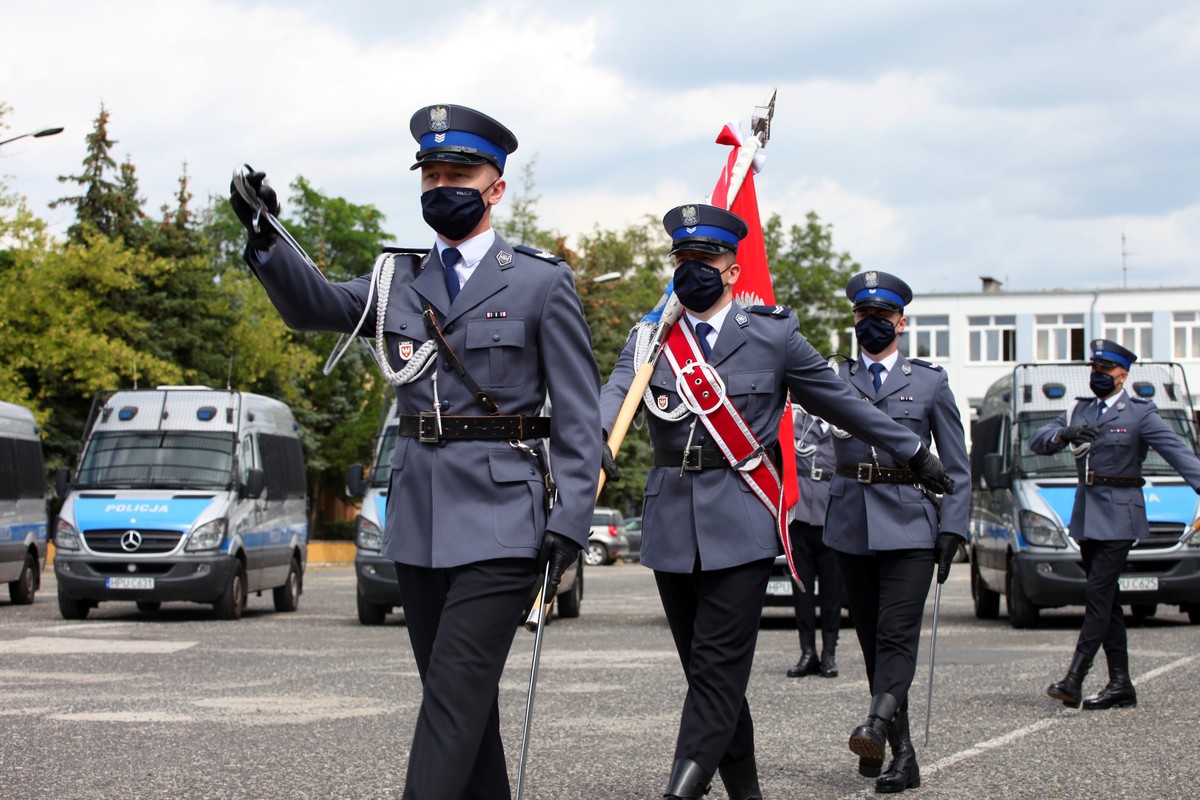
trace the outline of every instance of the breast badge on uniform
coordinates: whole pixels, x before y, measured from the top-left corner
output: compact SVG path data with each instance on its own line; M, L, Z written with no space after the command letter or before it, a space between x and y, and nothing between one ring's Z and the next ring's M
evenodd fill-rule
M669 403L669 396L665 394L661 394L656 397L656 404L660 410L666 410Z
M414 350L414 343L410 340L404 340L399 343L398 351L398 355L401 360L408 361L413 356Z

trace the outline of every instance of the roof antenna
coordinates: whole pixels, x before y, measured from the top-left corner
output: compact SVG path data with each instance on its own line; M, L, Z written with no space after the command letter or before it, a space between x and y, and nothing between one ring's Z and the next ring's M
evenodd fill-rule
M138 387L137 369L136 362L136 353L134 353L133 358L133 388L135 391Z
M231 387L232 373L234 361L234 355L231 353L229 357L229 365L227 377L227 382L226 391L232 391Z

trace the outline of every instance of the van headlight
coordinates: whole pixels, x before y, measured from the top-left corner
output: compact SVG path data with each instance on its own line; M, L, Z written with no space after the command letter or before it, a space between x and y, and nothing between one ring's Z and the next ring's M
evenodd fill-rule
M1038 546L1058 548L1067 548L1067 542L1062 526L1055 521L1047 517L1025 509L1019 513L1020 531L1029 544Z
M185 547L185 551L192 552L216 549L221 545L225 537L227 529L227 520L223 518L208 522L197 527L190 533L188 542Z
M54 535L54 543L57 548L66 551L76 551L80 549L80 542L78 533L75 527L60 516L56 523Z
M361 549L378 551L382 549L383 532L380 526L360 515L356 528L356 546Z

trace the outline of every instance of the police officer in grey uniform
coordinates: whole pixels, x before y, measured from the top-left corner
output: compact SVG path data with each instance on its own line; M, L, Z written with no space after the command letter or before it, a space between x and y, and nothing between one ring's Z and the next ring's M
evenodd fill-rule
M946 580L952 559L968 528L969 489L944 496L940 501L916 485L912 471L857 436L836 439L835 448L837 464L824 530L825 543L836 550L856 632L863 654L872 699L866 721L852 732L848 747L859 756L859 773L876 779L877 792L900 792L920 785L920 774L909 732L908 691L914 676L924 607L935 565L939 584ZM838 364L838 372L858 396L928 443L932 437L949 477L960 487L969 487L969 465L959 411L943 369L920 359L909 359L898 352L898 336L908 324L903 309L912 301L912 291L902 279L884 272L871 271L856 275L847 283L846 296L853 303L860 358ZM892 747L893 760L881 775L886 742Z
M524 606L548 562L554 586L587 541L600 464L599 374L571 271L560 259L502 240L490 226L490 213L505 191L504 165L518 143L507 127L463 105L433 105L415 112L409 128L419 144L414 169L420 169L422 216L437 235L428 257L382 257L374 287L371 275L331 284L261 225L257 232L248 205L233 191L232 205L251 234L246 259L286 323L294 329L358 333L376 340L389 382L396 384L400 422L389 487L383 553L395 561L408 632L424 690L409 757L404 798L509 798L508 774L499 730L498 683ZM250 177L267 207L279 211L274 193L258 173ZM548 509L545 458L551 462L558 496ZM553 405L552 417L541 416L547 396Z
M682 409L676 376L664 355L656 360L645 404L654 458L645 489L641 562L652 569L688 684L666 798L699 798L718 770L732 800L761 798L754 755L753 724L745 695L766 587L775 557L781 552L775 516L749 488L690 410ZM695 203L668 211L663 223L673 242L674 289L686 312L676 325L689 327L746 427L779 465L778 426L789 391L811 411L858 434L911 468L936 491L945 487L945 471L916 434L866 404L859 403L799 331L797 319L786 307L743 307L732 299L741 268L736 262L737 244L748 233L744 221L728 211ZM637 369L639 331L635 329L600 396L604 429L611 429Z
M799 496L789 528L793 558L799 577L809 591L793 591L793 599L801 652L798 663L787 671L787 677L802 677L816 674L828 678L837 677L836 648L840 629L843 588L836 553L823 543L823 529L829 498L829 490L835 471L834 437L829 423L798 407L794 415L795 454ZM818 659L816 648L816 604L813 597L814 577L819 581L820 614L822 649Z
M1116 342L1099 338L1092 343L1090 387L1095 397L1079 397L1072 410L1033 433L1029 445L1036 454L1051 455L1070 445L1075 456L1079 480L1069 525L1070 536L1078 542L1086 575L1084 619L1066 676L1046 689L1047 695L1070 707L1080 707L1083 682L1098 649L1103 645L1110 680L1097 696L1081 701L1085 710L1137 706L1137 695L1129 674L1127 635L1117 582L1134 541L1149 536L1140 469L1150 447L1160 454L1194 490L1200 492L1200 460L1160 417L1154 402L1124 392L1128 371L1138 356Z

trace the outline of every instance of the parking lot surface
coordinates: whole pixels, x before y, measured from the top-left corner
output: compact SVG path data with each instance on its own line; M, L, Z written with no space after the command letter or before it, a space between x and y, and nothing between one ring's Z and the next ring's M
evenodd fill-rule
M242 621L215 622L208 607L167 603L159 613L140 613L133 604L104 604L80 623L60 620L51 569L32 607L0 603L0 798L399 798L420 689L401 614L377 628L357 624L352 568L310 568L298 612L275 614L269 596L253 597ZM1188 798L1197 796L1194 762L1200 632L1172 607L1130 628L1131 669L1140 695L1137 710L1072 711L1043 696L1044 685L1063 676L1082 616L1079 608L1044 612L1042 628L1017 632L1004 617L986 623L973 618L965 564L956 564L942 596L930 744L923 746L930 599L920 664L909 702L923 782L915 798ZM545 800L659 798L669 772L684 684L650 571L635 564L587 568L581 617L553 622L546 630L525 796ZM764 793L771 799L872 797L873 781L859 777L845 739L866 713L868 698L854 631L844 619L837 679L784 677L798 656L798 640L786 608L766 610L749 691ZM501 687L502 724L515 784L533 636L519 631ZM1106 679L1101 657L1084 689L1094 694ZM726 797L718 780L709 798Z

